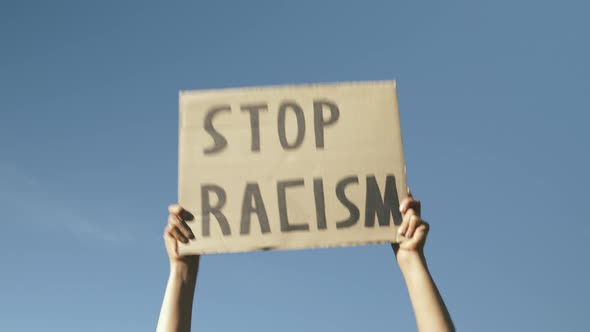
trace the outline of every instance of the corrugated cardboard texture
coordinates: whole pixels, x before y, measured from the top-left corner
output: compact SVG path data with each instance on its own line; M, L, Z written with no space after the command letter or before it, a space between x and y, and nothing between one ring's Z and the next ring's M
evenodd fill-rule
M400 220L398 204L406 195L406 180L395 81L303 85L180 92L179 105L179 203L195 217L188 223L197 238L186 244L179 243L179 254L239 252L268 249L293 249L340 246L399 241L396 231ZM386 191L387 181L391 187Z

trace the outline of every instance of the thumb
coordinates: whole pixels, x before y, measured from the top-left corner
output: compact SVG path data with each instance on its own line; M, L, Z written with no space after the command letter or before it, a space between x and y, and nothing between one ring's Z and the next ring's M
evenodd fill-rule
M177 215L182 211L182 208L177 204L173 204L168 206L168 210L170 214Z

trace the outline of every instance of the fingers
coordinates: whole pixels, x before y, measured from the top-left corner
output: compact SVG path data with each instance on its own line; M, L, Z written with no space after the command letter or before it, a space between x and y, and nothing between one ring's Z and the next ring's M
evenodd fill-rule
M424 247L429 228L429 224L424 221L422 221L421 225L416 228L413 235L400 243L393 246L394 252L397 255L400 249L403 249L405 251L422 251Z
M183 235L179 228L171 224L167 224L169 225L166 228L166 235L171 237L180 242L184 243L188 243L188 238Z
M399 209L402 214L403 215L410 210L414 210L414 213L419 216L421 215L421 203L419 200L415 200L411 195L404 199L400 205Z
M429 224L422 220L421 215L421 201L414 199L410 192L408 192L408 197L401 202L399 209L402 215L402 222L398 230L399 234L405 237L405 240L393 247L396 254L398 249L411 250L421 250L424 246L429 228Z
M174 226L183 236L187 238L192 239L194 238L194 234L192 232L190 228L186 223L186 222L179 217L174 215L169 215L168 220L168 224Z
M412 237L415 231L422 223L422 219L413 212L413 210L409 210L403 217L403 221L398 230L398 233L408 238Z
M423 221L421 225L417 228L414 234L414 237L420 242L427 234L429 229L429 225L428 223Z
M409 196L402 201L399 208L403 219L398 232L408 238L411 238L414 234L417 228L419 228L422 223L422 220L420 216L421 208L421 204L419 200L415 200L409 193Z
M194 219L194 216L189 212L179 205L177 204L173 204L168 207L169 214L174 215L180 218L181 220L186 221L190 221Z
M405 234L406 237L408 238L412 238L417 227L420 226L422 221L421 220L418 216L414 215L412 215L408 218L410 219L409 221L408 228Z
M173 205L169 205L168 208L169 213L173 215L179 215L183 210L183 209L180 205L176 204L171 204Z
M194 239L195 237L189 226L187 224L184 217L188 214L183 208L178 205L170 205L168 208L169 212L168 221L168 225L166 229L167 233L177 240L183 243L187 243L190 239Z

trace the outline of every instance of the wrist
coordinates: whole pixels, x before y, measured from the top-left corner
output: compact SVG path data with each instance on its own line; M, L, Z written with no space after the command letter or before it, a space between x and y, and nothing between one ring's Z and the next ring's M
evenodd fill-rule
M413 250L411 251L403 250L399 250L396 255L396 259L400 268L403 273L412 269L416 267L424 267L426 264L425 258L422 252Z
M187 280L195 277L198 271L199 262L198 258L193 260L171 261L170 264L170 276L179 278L183 280Z

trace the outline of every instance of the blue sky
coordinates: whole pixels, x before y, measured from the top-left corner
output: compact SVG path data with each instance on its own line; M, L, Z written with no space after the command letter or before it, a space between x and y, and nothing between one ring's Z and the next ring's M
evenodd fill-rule
M387 79L397 79L408 179L414 194L423 201L424 218L433 226L426 249L429 265L460 331L587 331L590 270L587 259L590 230L587 213L590 160L588 146L590 54L588 13L590 6L586 1L206 1L0 1L0 216L0 331L145 331L154 330L169 269L161 238L169 203L177 199L177 104L178 90L292 83ZM407 293L390 248L384 245L351 248L204 256L197 286L193 328L200 331L414 331L415 326Z

